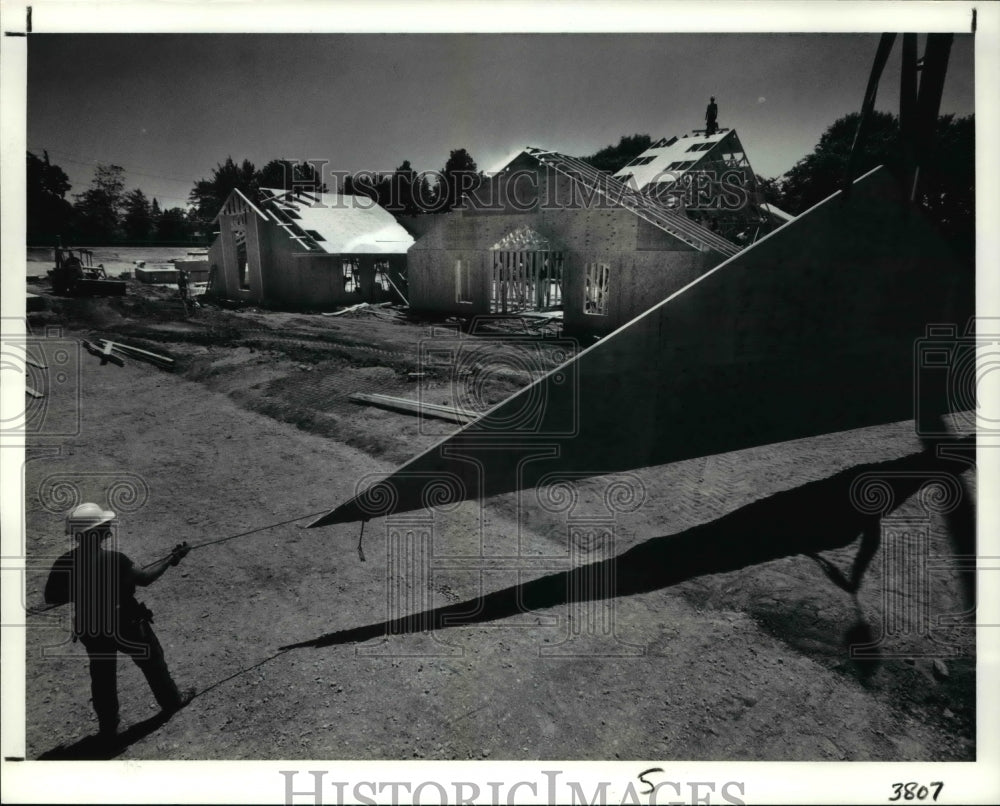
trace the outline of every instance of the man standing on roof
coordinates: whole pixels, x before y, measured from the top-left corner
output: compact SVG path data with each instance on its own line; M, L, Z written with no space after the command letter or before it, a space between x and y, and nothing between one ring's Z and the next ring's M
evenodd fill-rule
M706 136L710 136L716 133L718 130L717 118L718 114L718 108L714 97L711 97L709 105L707 107L705 119L706 121Z
M194 698L194 690L179 691L166 665L162 648L151 626L153 613L135 598L136 586L147 586L160 577L170 565L176 565L191 549L186 543L177 546L170 555L147 568L138 568L121 552L106 549L101 545L117 527L116 514L91 503L83 503L66 515L66 530L77 542L76 548L60 557L53 566L45 587L45 600L50 604L74 603L74 640L81 640L89 656L92 698L99 725L99 736L104 739L114 738L119 722L119 703L117 689L117 653L121 652L131 657L143 673L165 715L175 713Z

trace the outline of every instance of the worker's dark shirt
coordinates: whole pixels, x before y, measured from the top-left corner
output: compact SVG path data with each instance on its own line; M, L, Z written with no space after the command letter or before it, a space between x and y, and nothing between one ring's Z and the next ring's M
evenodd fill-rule
M136 583L134 566L131 560L122 553L103 549L87 550L79 547L59 557L53 566L45 586L45 600L52 604L73 602L74 607L74 632L81 637L90 637L120 635L120 627L134 618L140 606L135 598Z
M711 121L716 120L717 116L718 108L716 104L713 103L708 105L706 113L706 120Z

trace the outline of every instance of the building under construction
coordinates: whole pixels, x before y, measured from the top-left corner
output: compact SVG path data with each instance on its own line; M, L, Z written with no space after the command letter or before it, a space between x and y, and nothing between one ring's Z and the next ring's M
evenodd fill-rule
M673 210L684 214L741 246L749 245L793 217L765 201L755 173L735 129L724 128L709 134L698 131L678 137L662 138L614 174L615 178Z
M414 240L392 215L367 198L336 194L262 189L255 201L234 189L215 218L220 230L209 251L210 274L208 296L251 304L298 309L320 309L363 302L405 301L406 253Z
M576 158L528 146L463 200L461 207L443 216L410 249L407 268L410 304L414 309L452 315L500 315L562 309L565 332L578 335L610 333L739 251L739 246L683 214Z

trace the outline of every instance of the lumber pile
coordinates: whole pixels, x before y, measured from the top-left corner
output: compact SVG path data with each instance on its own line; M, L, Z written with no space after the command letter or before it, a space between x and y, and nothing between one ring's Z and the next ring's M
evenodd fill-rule
M380 394L354 393L348 397L353 402L366 405L370 405L393 411L446 420L464 425L479 418L480 414L470 410L455 407L432 404L420 401Z
M100 358L102 366L110 361L119 366L125 366L122 356L145 361L165 369L172 369L175 363L173 358L159 354L129 345L104 339L100 339L96 345L86 340L82 342L83 347L92 354Z

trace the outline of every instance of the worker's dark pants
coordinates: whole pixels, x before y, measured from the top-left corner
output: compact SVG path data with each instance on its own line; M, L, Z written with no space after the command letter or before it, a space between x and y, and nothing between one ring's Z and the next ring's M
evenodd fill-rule
M159 705L166 710L177 708L180 704L180 694L168 670L161 645L148 622L138 621L121 627L119 635L103 636L82 636L81 639L89 655L91 680L92 700L101 731L112 731L117 727L119 719L119 703L117 689L117 653L121 652L131 657L143 673Z

